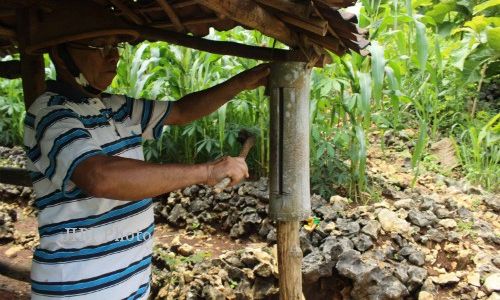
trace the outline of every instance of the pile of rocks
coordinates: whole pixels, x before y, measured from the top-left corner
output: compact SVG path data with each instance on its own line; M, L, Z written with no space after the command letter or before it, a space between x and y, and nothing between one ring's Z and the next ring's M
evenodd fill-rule
M174 245L168 248L160 247L155 248L154 261L156 268L152 286L152 293L159 299L277 299L278 291L278 266L274 255L270 253L273 249L246 248L239 251L230 251L215 259L198 261L205 253L196 253L186 257L181 248L190 248L186 245L178 246Z
M0 184L0 200L4 202L8 202L19 201L26 203L34 200L34 196L31 188L11 185ZM0 166L24 168L26 167L26 158L25 151L21 147L17 146L12 148L0 146Z
M336 195L328 201L318 196L311 197L313 214L321 220L315 230L300 229L300 241L304 257L302 270L306 299L324 299L337 292L340 297L355 299L433 299L433 296L445 291L458 299L482 299L498 297L499 260L493 254L500 244L497 228L475 216L476 212L457 204L453 198L445 198L438 195L422 195L414 192L410 194L399 193L394 201L384 201L368 206L350 206L348 199ZM276 232L274 224L267 216L268 198L266 179L255 182L248 182L218 194L206 186L193 186L157 201L155 210L159 221L164 220L173 226L188 228L194 224L199 224L213 230L224 230L234 238L257 237L269 245L258 251L271 253L276 241ZM185 282L184 291L191 291L192 297L206 295L206 290L213 289L220 291L227 299L269 299L277 287L275 266L264 273L270 277L263 276L261 269L241 262L241 254L253 255L244 249L242 253L228 252L226 256L204 263L205 269L196 267L190 270L195 276L216 276L216 279ZM482 214L494 212L498 199L485 201L489 195L479 196ZM273 283L268 289L253 287L262 277ZM238 289L247 290L233 297ZM224 292L227 285L234 288ZM221 283L214 287L211 282Z

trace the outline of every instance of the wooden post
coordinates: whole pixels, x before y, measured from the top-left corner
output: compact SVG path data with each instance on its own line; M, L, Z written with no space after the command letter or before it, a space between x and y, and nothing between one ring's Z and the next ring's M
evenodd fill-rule
M271 145L270 170L270 217L277 221L278 259L280 278L280 300L298 300L303 299L302 290L302 275L301 271L302 259L302 254L299 241L300 222L310 216L309 159L309 94L310 68L306 68L306 63L288 62L272 64L269 85L271 97L270 111L271 115L270 141Z
M17 24L17 32L21 65L21 73L26 111L36 98L44 92L45 88L45 73L43 55L31 55L26 53L25 50L26 45L29 44L30 38L30 34L35 18L35 13L34 8L20 8L16 10Z

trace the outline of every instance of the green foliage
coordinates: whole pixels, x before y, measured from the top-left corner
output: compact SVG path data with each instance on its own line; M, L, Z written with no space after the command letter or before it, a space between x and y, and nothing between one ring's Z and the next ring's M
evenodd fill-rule
M456 143L457 147L463 166L467 173L467 178L474 183L481 184L490 189L498 190L500 185L500 168L498 167L500 163L500 112L479 129L473 123L466 127Z
M416 179L422 167L421 162L429 158L426 146L432 141L448 135L455 139L464 174L472 181L491 189L499 185L498 111L484 112L478 109L479 95L482 85L499 79L500 59L500 34L499 1L429 0L362 0L359 15L359 25L368 29L371 41L369 57L350 52L342 57L332 55L333 63L321 69L314 69L312 75L310 111L311 141L311 190L326 197L334 192L348 194L353 200L362 200L371 187L365 173L368 145L366 136L374 130L401 130L407 128L417 128L419 133L415 138L411 161ZM248 162L254 176L267 176L269 160L269 104L263 88L241 93L215 113L185 126L168 126L159 140L145 143L145 158L150 161L195 163L215 159L222 155L237 155L240 147L235 139L240 128L249 129L258 135L257 144L250 154ZM118 75L110 88L112 92L127 94L133 97L175 101L190 93L211 87L258 63L252 60L216 55L162 43L145 43L123 49L118 67ZM0 142L4 144L20 143L22 131L23 109L20 82L0 80ZM281 44L256 32L236 28L227 32L211 32L208 38L216 40L231 40L247 44L284 48ZM45 71L53 78L54 74L52 66Z
M21 79L17 79L15 80L0 80L0 144L5 145L17 145L22 143L23 130L23 126L25 111L22 93ZM11 59L9 56L5 59Z

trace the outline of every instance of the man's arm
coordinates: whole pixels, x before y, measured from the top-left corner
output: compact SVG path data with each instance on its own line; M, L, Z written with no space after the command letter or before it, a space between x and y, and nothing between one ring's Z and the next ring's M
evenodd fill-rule
M80 188L92 196L120 200L138 200L156 196L195 184L205 184L214 185L226 177L231 178L231 186L236 184L249 176L247 166L243 158L235 157L225 157L216 161L208 163L191 165L181 164L155 164L127 158L99 155L87 159L78 165L70 179Z
M172 103L172 109L169 115L165 121L165 125L181 125L186 124L203 117L213 112L230 100L239 93L244 90L250 90L266 84L270 69L268 64L262 64L258 66L243 72L220 84L202 91L192 93Z

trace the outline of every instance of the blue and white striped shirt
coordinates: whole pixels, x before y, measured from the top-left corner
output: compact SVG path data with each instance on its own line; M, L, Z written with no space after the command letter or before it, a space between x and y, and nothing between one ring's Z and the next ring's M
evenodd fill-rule
M35 204L39 211L38 215L40 243L34 254L31 274L33 299L146 299L150 289L152 246L152 236L154 230L152 200L124 201L92 197L81 190L71 181L71 175L80 162L95 155L108 155L143 160L142 139L159 138L172 102L139 100L119 95L105 95L102 99L77 97L73 99L68 95L49 91L40 96L30 107L25 120L25 144L28 157L28 164L37 197Z

